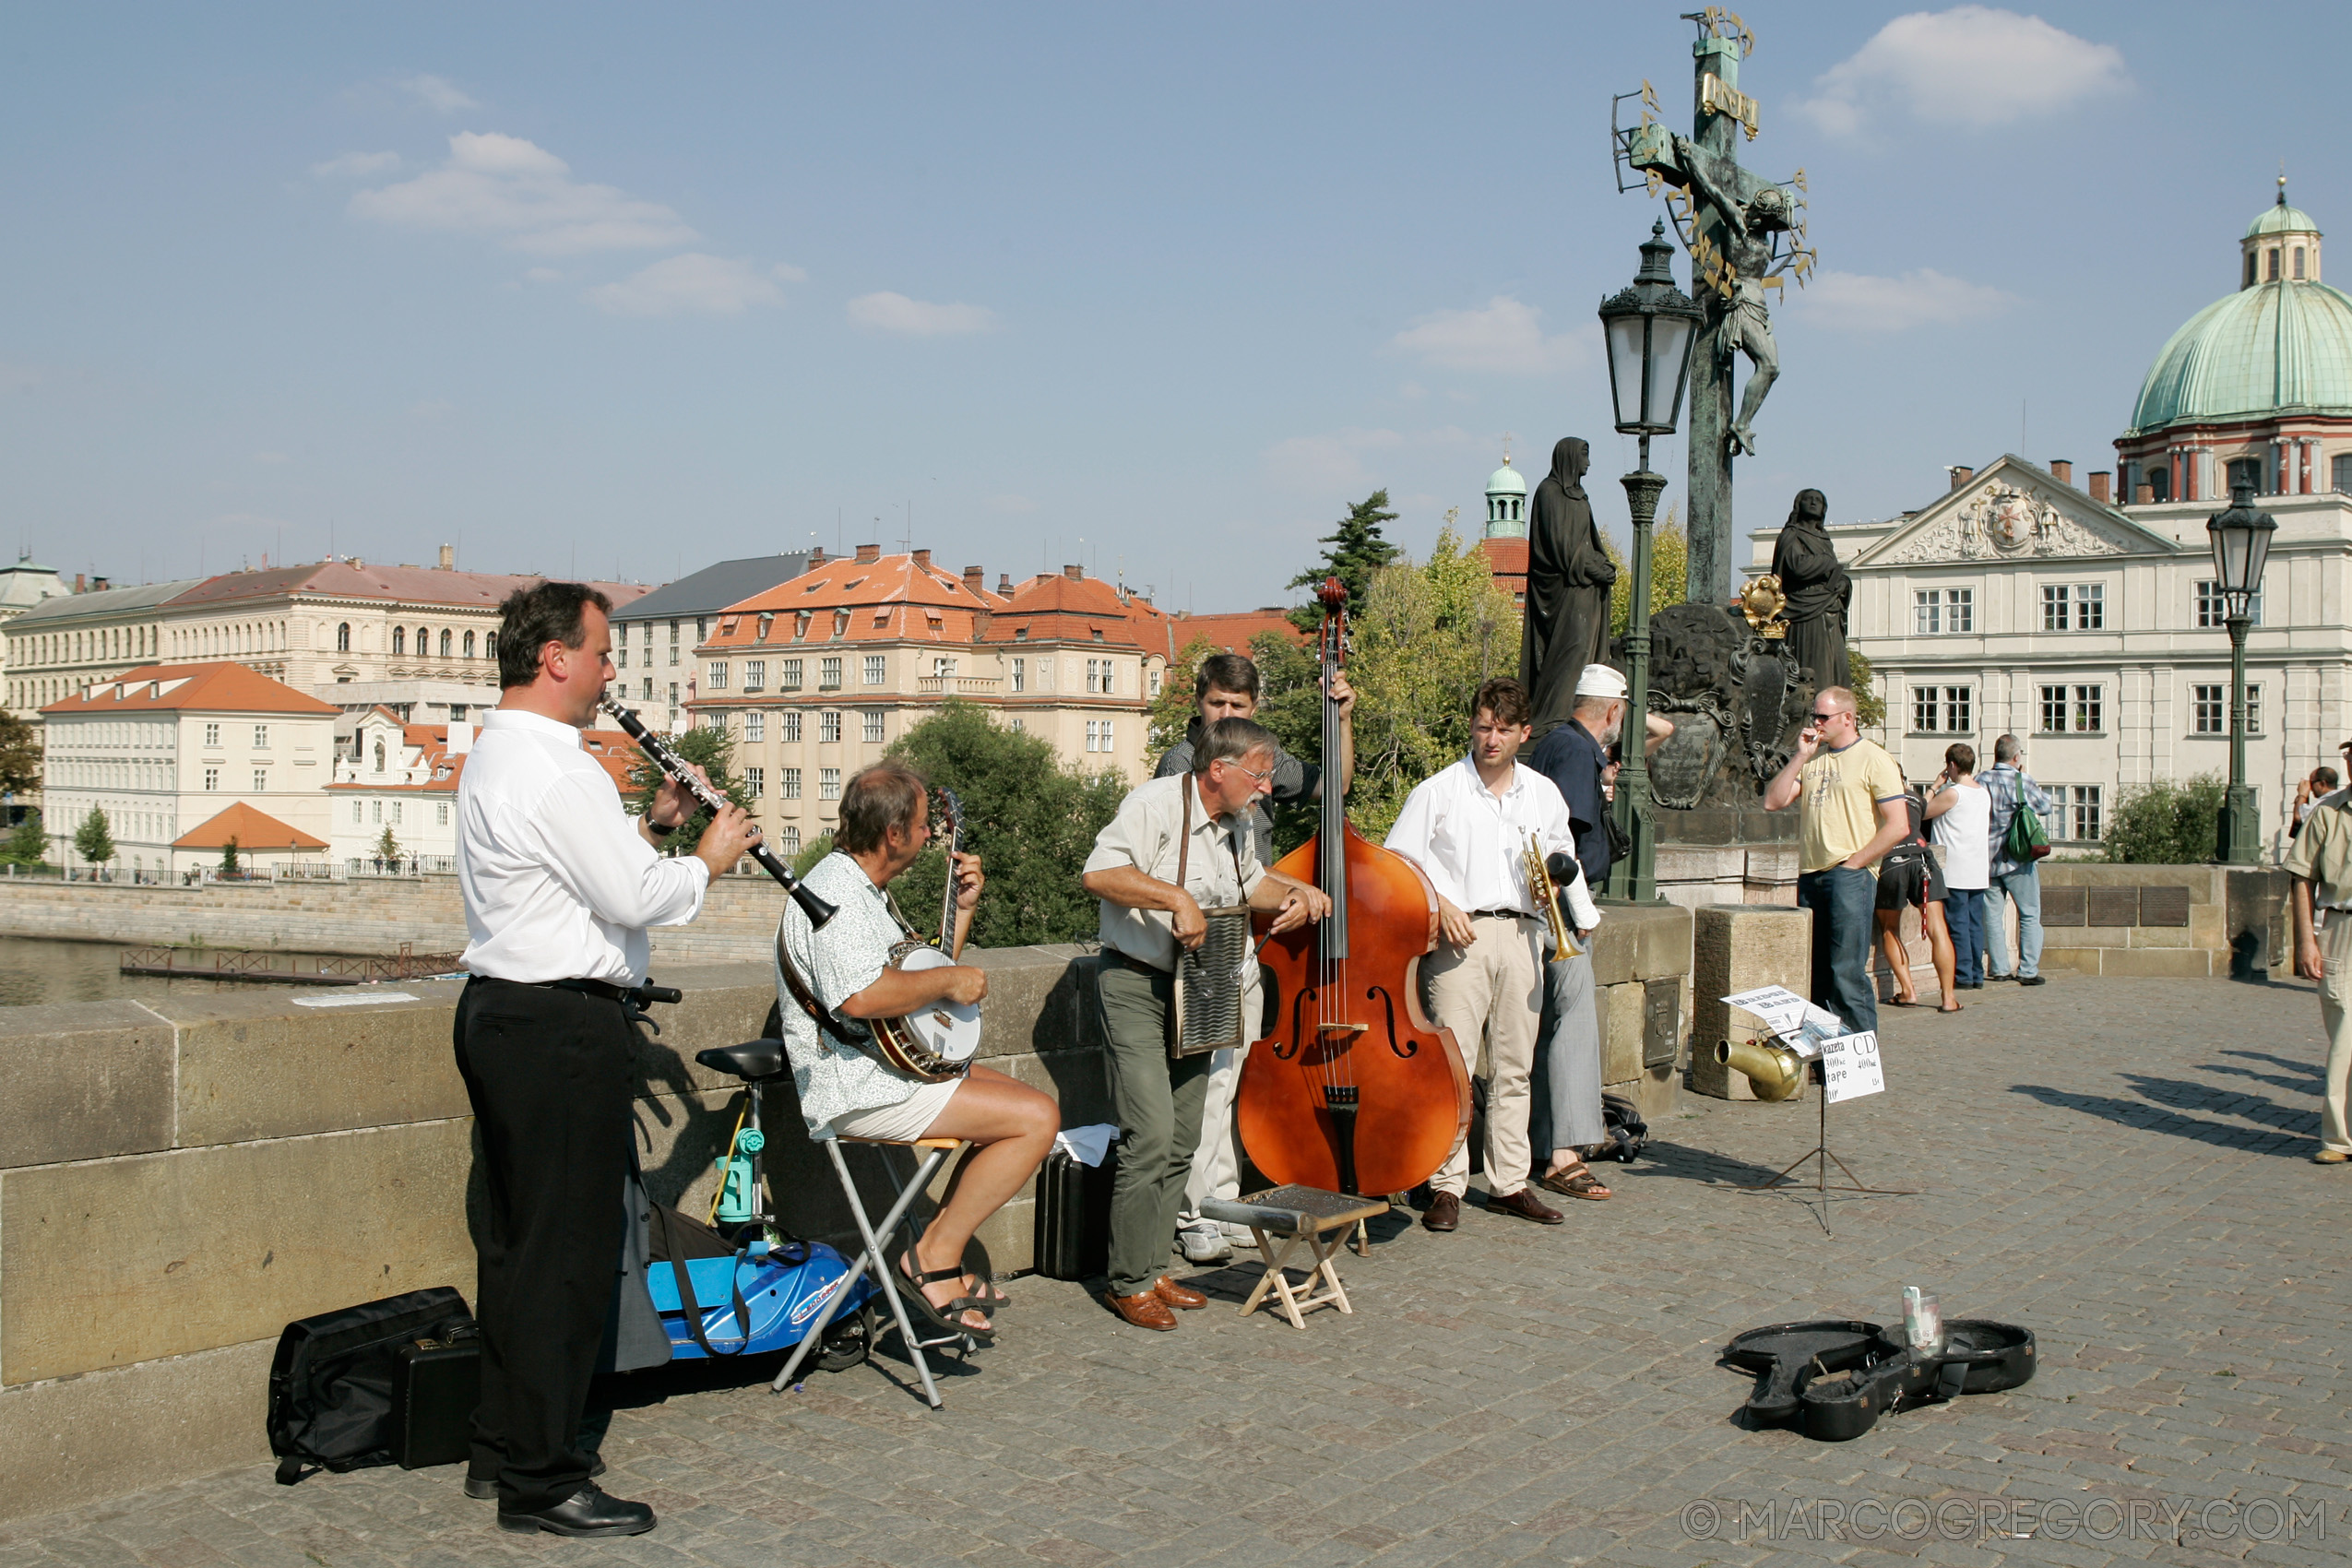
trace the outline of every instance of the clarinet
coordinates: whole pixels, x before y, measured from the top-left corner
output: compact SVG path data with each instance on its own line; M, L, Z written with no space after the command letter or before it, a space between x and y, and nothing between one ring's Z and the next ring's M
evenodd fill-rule
M688 765L668 742L643 725L635 712L608 698L600 704L668 777L683 785L702 806L715 813L731 804L719 790L695 775ZM821 928L836 914L836 908L808 888L763 841L751 845L749 854L787 892L808 918L813 930Z

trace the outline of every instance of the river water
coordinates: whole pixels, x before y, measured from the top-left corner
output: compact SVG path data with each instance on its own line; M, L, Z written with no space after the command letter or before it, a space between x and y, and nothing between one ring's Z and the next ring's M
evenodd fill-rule
M0 936L0 1006L152 997L172 993L299 992L325 994L338 988L122 974L117 968L123 946L117 944Z

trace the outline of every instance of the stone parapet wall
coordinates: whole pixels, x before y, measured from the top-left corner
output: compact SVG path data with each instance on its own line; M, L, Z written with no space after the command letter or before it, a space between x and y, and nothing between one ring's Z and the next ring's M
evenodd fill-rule
M2145 865L2045 860L2038 868L2044 939L2043 968L2111 976L2246 979L2287 964L2287 876L2282 870L2213 865Z

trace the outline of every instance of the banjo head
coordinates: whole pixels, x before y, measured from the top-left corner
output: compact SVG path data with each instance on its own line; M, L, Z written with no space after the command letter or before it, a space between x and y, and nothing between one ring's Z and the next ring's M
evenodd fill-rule
M903 1019L904 1025L920 1047L949 1063L968 1062L976 1052L980 1039L980 1008L976 1004L961 1004L941 1000ZM909 972L954 967L954 960L937 948L925 944L913 947L899 959L897 967Z

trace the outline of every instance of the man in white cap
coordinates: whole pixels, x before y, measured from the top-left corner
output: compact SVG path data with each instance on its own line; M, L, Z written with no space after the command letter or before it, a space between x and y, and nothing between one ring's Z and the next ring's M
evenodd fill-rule
M1564 1196L1605 1200L1612 1194L1587 1170L1578 1150L1605 1142L1597 1000L1589 953L1559 958L1548 965L1531 1130L1551 1155L1538 1184ZM1597 891L1604 885L1614 859L1610 834L1610 787L1618 766L1610 757L1628 708L1629 689L1623 674L1607 664L1589 664L1579 674L1571 719L1554 728L1534 750L1529 765L1553 781L1569 807L1577 859L1588 885ZM1673 732L1672 723L1655 714L1648 716L1645 756Z

